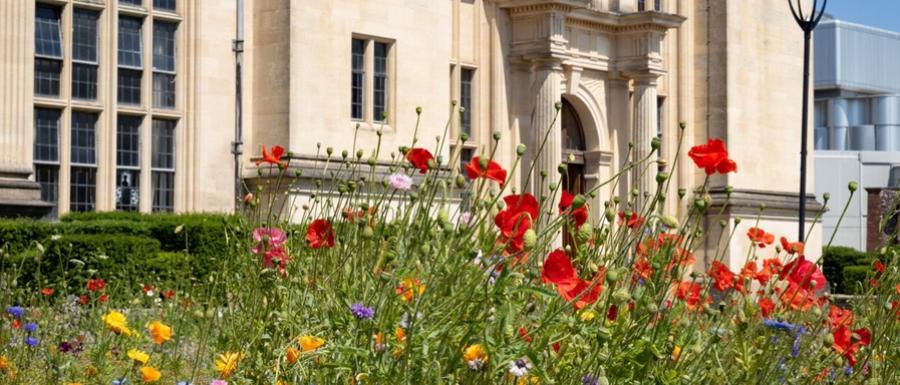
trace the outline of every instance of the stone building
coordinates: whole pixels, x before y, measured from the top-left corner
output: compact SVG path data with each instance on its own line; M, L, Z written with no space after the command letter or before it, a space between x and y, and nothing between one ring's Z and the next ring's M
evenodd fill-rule
M734 187L729 208L708 218L711 242L703 250L716 248L721 219L756 218L761 202L769 206L759 219L769 232L795 236L801 112L802 36L783 0L245 0L244 151L242 174L251 184L258 174L251 159L259 155L260 145L280 144L294 153L293 168L317 153L316 143L342 149L374 147L380 129L383 149L408 145L417 120L416 107L422 107L419 136L425 142L440 134L450 118L452 142L465 132L470 138L460 150L465 158L497 148L498 160L508 168L520 142L535 150L543 132L551 130L545 150L536 161L552 174L561 161L570 159L570 189L587 191L616 173L631 141L638 156L649 155L651 138L662 137L659 157L670 162L676 155L680 121L687 125L678 168L667 168L673 179L668 195L703 184L706 176L685 158L688 147L712 137L724 139L740 172L711 178L714 214L725 200L724 186ZM76 210L229 210L233 204L231 156L234 79L232 43L235 28L234 1L185 0L4 0L0 6L0 120L0 166L4 188L17 190L3 205L14 211L53 202L59 214ZM746 253L745 231L756 221L729 222L723 230L732 231L730 264L737 267ZM605 188L592 204L598 215L602 200L635 187L655 188L655 166L641 177L632 174L615 192ZM451 101L458 101L466 112L458 117L449 113ZM512 181L523 191L528 176L519 172ZM668 212L684 214L674 198L667 201ZM84 82L96 89L92 99L83 100ZM812 232L810 251L821 242L819 232ZM556 103L562 103L561 118L552 125Z

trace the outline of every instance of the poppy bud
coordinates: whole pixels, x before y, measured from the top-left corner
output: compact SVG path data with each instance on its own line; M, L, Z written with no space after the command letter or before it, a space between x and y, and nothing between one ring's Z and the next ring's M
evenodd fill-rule
M438 220L443 223L444 222L449 222L449 214L446 209L440 209L438 213Z
M257 168L257 172L258 176L262 176L263 174L263 169L261 168Z
M742 221L743 220L739 217L735 217L737 218L734 218L734 221L735 225L739 225Z
M764 211L766 208L766 204L764 203L760 203L759 208L760 211Z
M374 230L371 226L367 226L363 228L363 231L362 235L364 239L370 239L374 237Z
M679 199L682 199L686 194L687 190L684 188L680 188L679 187L678 192Z
M247 193L243 198L243 203L247 205L251 204L253 202L254 196L252 193Z
M668 215L660 217L661 222L667 227L670 228L676 228L678 227L678 223L677 219L673 216Z
M562 163L558 165L558 172L563 175L566 175L567 173L567 165L564 163Z
M459 137L462 142L466 142L469 138L468 134L466 133L461 133Z
M585 240L590 239L591 236L593 232L593 229L590 223L584 223L578 230L578 238L581 240Z
M457 101L455 100L451 100L451 106L455 106L454 107L457 105Z
M368 159L368 165L373 167L375 166L377 161L375 157L373 156Z
M357 160L361 159L363 157L364 153L365 152L361 149L360 149L356 151L356 156Z
M727 227L727 221L725 220L720 220L719 223L720 227L724 228Z
M458 188L463 188L465 184L465 179L461 174L456 176L455 183Z
M326 154L329 156L331 156L333 152L333 148L329 146L329 147L326 148Z
M597 197L597 195L596 191L592 191L588 194L592 199Z
M382 129L378 129L376 132L376 134L377 136L381 137L383 133L383 130Z
M417 106L415 110L415 111L417 115L422 113L422 108L421 106Z
M522 156L525 152L527 148L527 146L523 144L519 144L516 148L516 153L518 156Z
M429 161L428 159L427 165L429 169L434 169L438 163L436 163L434 159L430 159Z
M616 213L612 208L607 208L605 212L605 216L607 220L607 221L611 222L615 219Z
M346 159L348 155L348 151L347 150L343 150L342 153L342 158L345 159Z
M694 200L694 207L701 211L705 210L707 206L705 200L699 198Z
M620 277L618 270L610 270L607 274L606 279L611 283L615 283Z
M550 183L549 187L551 191L556 191L559 185L557 182L553 182L551 183Z
M621 200L620 197L616 196L614 197L613 198L613 203L617 205L619 204Z
M733 192L734 190L733 186L731 186L729 185L724 188L725 193L730 196Z
M823 200L827 202L830 198L830 193L826 192L823 195Z
M826 346L832 346L834 343L834 335L830 333L826 333L823 339L825 347Z
M682 121L683 122L679 122L679 127L682 131L683 130L686 128L686 123Z
M295 177L299 178L302 174L302 170L298 168L298 169L295 170Z
M481 157L478 162L480 170L486 170L488 167L489 160L487 158Z
M630 191L632 197L637 197L640 193L639 189L635 188Z
M386 121L388 117L388 112L386 111L385 110L382 114L382 121Z
M501 133L499 131L495 131L492 133L492 137L495 141L499 141L501 137Z
M665 182L668 179L669 175L667 172L659 172L656 177L656 179L657 183L661 184Z
M460 115L461 115L466 111L465 107L460 106L458 112L459 110Z
M856 181L852 181L848 183L848 188L851 193L856 191L858 188L858 184Z
M647 306L647 310L651 313L657 313L659 309L658 310L658 305L655 303L649 303Z
M528 229L523 235L523 242L525 247L529 249L533 248L536 242L537 238L536 232L532 229Z
M634 147L634 143L631 141L629 141L627 145L629 149L632 149Z
M415 192L413 192L409 194L409 198L411 202L415 202L416 201L418 196L417 195Z
M586 199L584 195L580 194L578 194L573 198L572 205L572 209L578 209L582 207L586 204Z
M631 295L628 291L628 290L624 288L619 289L613 293L613 298L616 302L621 303L625 303L631 300Z
M658 137L654 137L651 141L651 148L654 150L659 149L659 148L661 144L661 139Z
M560 101L556 101L554 105L555 108L558 112L562 107L562 103Z

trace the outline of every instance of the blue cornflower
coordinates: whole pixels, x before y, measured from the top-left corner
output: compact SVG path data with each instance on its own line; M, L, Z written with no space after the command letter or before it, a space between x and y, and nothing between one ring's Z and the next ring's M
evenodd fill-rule
M795 334L794 341L792 347L792 354L791 352L792 357L799 357L800 342L801 336L806 332L806 328L802 326L798 326L795 330Z
M14 318L21 318L24 314L24 309L23 307L15 306L10 306L6 308L6 312L11 316Z
M30 336L29 336L24 339L24 342L27 346L32 347L38 345L39 341L37 338Z
M788 322L764 319L763 324L766 326L771 327L782 330L789 331L793 331L796 326Z
M32 333L36 331L38 327L39 326L35 323L33 322L29 322L24 325L24 329L29 333Z
M350 311L356 318L366 320L373 318L375 313L371 307L368 307L361 303L355 303L350 306Z
M115 380L112 381L112 385L125 385L129 382L128 381L126 377L125 377Z
M175 384L177 385L192 385L189 381L183 380L185 381L180 381Z
M585 385L597 385L599 384L599 380L595 378L590 374L585 374L582 378L582 384Z

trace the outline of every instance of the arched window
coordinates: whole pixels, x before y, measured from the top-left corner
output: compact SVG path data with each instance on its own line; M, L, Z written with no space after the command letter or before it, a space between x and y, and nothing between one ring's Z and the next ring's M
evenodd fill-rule
M562 141L562 153L563 161L567 163L569 171L564 184L566 190L576 194L584 192L583 172L584 162L584 153L586 149L582 124L574 107L571 103L563 99L560 114L561 131Z

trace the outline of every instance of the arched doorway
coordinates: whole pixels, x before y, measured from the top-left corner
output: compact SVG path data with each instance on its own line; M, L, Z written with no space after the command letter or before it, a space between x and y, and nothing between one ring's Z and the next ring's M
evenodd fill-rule
M562 140L562 155L563 159L568 165L568 173L565 178L563 185L567 191L573 194L585 193L584 170L585 162L584 154L586 149L583 127L576 111L573 105L565 99L563 99L560 119Z

